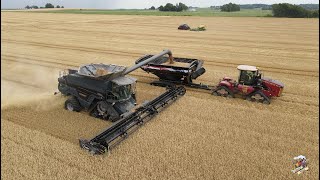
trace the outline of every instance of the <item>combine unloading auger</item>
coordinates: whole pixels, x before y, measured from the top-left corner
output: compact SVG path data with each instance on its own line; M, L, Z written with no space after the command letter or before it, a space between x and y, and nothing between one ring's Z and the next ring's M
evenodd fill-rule
M90 140L80 140L80 147L85 149L89 151L90 153L95 154L102 154L109 150L123 140L130 134L137 129L142 125L153 117L159 112L168 106L180 97L185 94L186 90L183 86L178 87L170 87L166 92L149 102L136 109L134 112L128 115L116 122L110 127L105 130L95 137Z

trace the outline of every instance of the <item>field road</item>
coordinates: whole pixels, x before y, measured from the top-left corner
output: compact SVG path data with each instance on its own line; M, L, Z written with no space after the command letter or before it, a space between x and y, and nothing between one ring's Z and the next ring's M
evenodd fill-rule
M169 179L318 179L319 170L319 19L256 18L228 17L181 17L61 14L12 12L1 12L1 169L2 179ZM213 96L207 91L188 88L186 95L178 100L112 150L109 154L102 156L92 156L78 146L78 138L90 138L112 123L91 117L85 112L76 113L64 110L63 106L66 98L59 95L52 95L56 91L59 71L68 68L76 68L83 64L95 62L128 66L133 65L135 60L146 54L156 54L164 49L170 49L175 57L186 57L204 60L205 74L198 78L196 82L214 85L224 76L237 78L238 74L236 67L242 63L259 67L265 76L279 80L285 84L282 97L272 99L270 106L246 101L240 98L228 99ZM164 92L163 88L152 86L148 84L157 79L154 75L145 73L140 69L129 74L138 79L137 90L138 104L151 99ZM309 170L300 175L291 173L293 156L306 155L309 160ZM193 27L203 24L208 28L203 32L180 31L176 28L182 23L186 23Z

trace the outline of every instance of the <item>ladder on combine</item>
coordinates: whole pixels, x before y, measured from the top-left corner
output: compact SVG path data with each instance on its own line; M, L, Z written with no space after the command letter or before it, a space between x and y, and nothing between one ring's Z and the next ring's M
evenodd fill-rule
M140 127L142 125L153 117L159 112L169 105L177 99L185 94L186 90L183 86L178 87L170 87L166 92L149 102L145 104L138 108L132 113L119 120L102 132L95 137L90 140L84 140L80 139L80 147L87 150L93 154L102 154L109 150L113 147L118 144L123 140L130 134Z

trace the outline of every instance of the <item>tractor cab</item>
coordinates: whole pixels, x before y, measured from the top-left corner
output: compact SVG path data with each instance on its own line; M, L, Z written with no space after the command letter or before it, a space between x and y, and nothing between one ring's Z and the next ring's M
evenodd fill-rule
M257 68L258 67L246 65L240 65L236 68L240 71L238 82L240 83L238 84L249 85L253 85L257 83L258 79L261 79L261 74Z

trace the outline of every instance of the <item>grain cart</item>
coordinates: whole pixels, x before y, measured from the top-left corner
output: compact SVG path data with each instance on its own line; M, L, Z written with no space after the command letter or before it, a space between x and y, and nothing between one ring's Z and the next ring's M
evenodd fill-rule
M192 83L192 82L207 71L203 67L203 60L189 58L171 57L161 56L150 62L142 66L141 65L141 69L148 73L151 73L159 77L159 80L151 83L152 85L161 86L168 86L171 84L178 84L201 89L210 90L212 89L208 85ZM154 55L146 55L136 60L136 64L143 62Z
M239 94L246 99L250 101L256 101L261 102L265 104L270 104L271 97L277 97L281 96L284 86L284 84L279 81L268 78L263 78L261 73L260 73L258 68L254 66L240 65L236 68L240 71L238 82L229 77L225 77L221 80L217 86L213 88L212 93L213 95L218 96L230 97L233 98L237 94Z
M151 56L129 68L122 66L110 64L89 64L81 66L78 70L70 69L63 71L58 79L58 90L64 95L70 96L69 98L65 103L65 109L72 111L80 111L85 108L92 116L112 121L116 121L130 113L130 111L136 104L136 93L135 91L136 79L132 77L126 76L126 75L140 67L166 54L172 57L172 54L170 50L165 50L157 55Z

